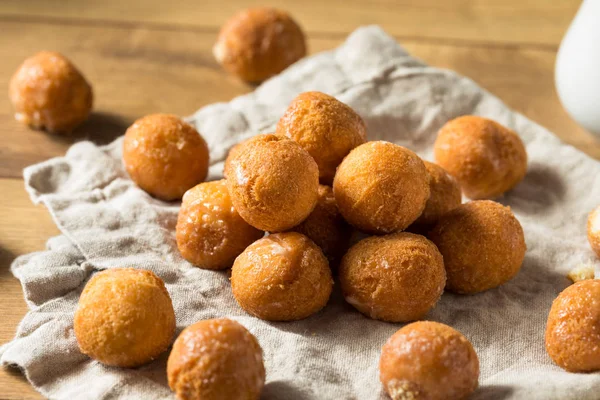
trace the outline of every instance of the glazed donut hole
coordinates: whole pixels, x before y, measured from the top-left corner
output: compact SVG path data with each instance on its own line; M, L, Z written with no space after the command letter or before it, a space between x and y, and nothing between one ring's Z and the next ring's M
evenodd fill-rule
M320 181L324 184L331 185L338 166L349 152L366 141L366 126L361 117L350 107L333 97L323 93L314 91L302 93L293 100L284 114L277 124L276 133L290 138L299 143L314 159L318 165Z
M441 297L446 283L446 275L442 256L434 244L423 236L410 233L401 232L383 236L375 236L364 239L352 246L343 258L340 266L339 275L342 291L347 302L369 318L392 322L408 322L423 318L431 310Z
M493 199L500 196L513 188L525 177L527 170L527 154L523 143L518 135L513 131L492 120L476 116L462 116L447 122L440 130L434 145L434 151L436 162L457 179L465 195L473 200L482 199Z
M12 77L9 86L9 98L15 110L15 118L24 124L36 129L43 129L52 133L71 132L88 118L93 104L93 95L91 86L82 74L66 57L59 53L48 51L42 51L25 60Z
M241 324L225 318L200 321L184 329L175 341L167 363L167 373L169 386L175 393L178 399L191 399L214 400L228 399L251 400L259 399L265 382L265 368L263 362L262 350L256 338Z
M181 255L188 261L200 268L218 270L231 267L236 257L243 252L246 247L263 236L263 232L246 223L233 206L225 180L202 183L187 191L184 196L177 220L176 233L177 245Z
M458 331L444 324L427 321L421 321L406 325L391 336L382 349L379 366L380 378L386 392L392 399L417 399L438 400L465 399L478 388L479 368L479 362L478 357L470 341Z
M264 7L260 8L251 8L240 12L227 21L221 29L213 49L214 56L218 63L227 71L245 81L257 83L279 73L306 55L307 50L305 37L301 28L286 12L272 8Z
M231 281L233 295L240 306L247 312L261 319L271 321L291 321L306 318L322 309L328 302L333 286L332 275L326 258L319 247L307 237L297 232L288 232L269 235L253 243L236 259L232 268Z
M408 148L385 141L367 141L367 124L349 105L325 93L310 90L295 97L277 123L274 134L260 134L233 146L224 162L223 179L206 183L209 166L209 147L199 131L174 114L151 114L139 119L127 129L122 143L122 163L132 181L149 195L168 202L182 199L175 230L176 245L183 259L176 259L175 268L201 267L203 276L227 277L229 270L232 295L248 321L259 318L263 327L279 329L284 323L312 317L328 305L333 289L333 271L337 274L345 304L338 309L364 319L368 330L369 319L407 325L397 331L382 348L379 366L381 384L392 399L465 399L477 389L480 363L471 342L457 330L436 322L422 321L439 302L445 289L458 294L474 294L500 286L518 274L526 252L523 229L509 207L485 199L501 196L522 181L527 171L527 153L518 134L490 119L467 115L448 122L439 131L434 148L436 163L426 162ZM84 288L74 318L74 332L81 352L107 366L134 367L153 361L171 346L176 327L175 311L164 282L152 272L128 268L107 270L94 275ZM266 380L263 352L257 338L238 322L223 318L200 321L185 328L174 342L167 363L168 385L179 399L259 399ZM260 82L279 73L306 55L306 39L299 25L287 13L271 8L251 8L235 15L223 26L213 49L215 58L226 71L248 82ZM25 61L10 82L10 98L20 122L56 133L73 130L89 116L93 99L91 86L70 61L58 53L42 52ZM589 269L573 271L572 280L584 279L559 294L548 317L545 348L554 362L568 371L600 371L600 340L596 323L600 318L600 283L590 279ZM600 255L600 207L588 216L588 239L593 250ZM350 246L352 233L371 235ZM461 205L461 192L475 200ZM403 231L427 232L427 236Z
M600 280L588 279L574 283L559 294L552 304L548 317L545 338L546 351L554 362L560 367L570 372L587 372L600 371L600 331L599 327L600 315Z
M225 160L223 166L223 174L224 178L227 178L227 174L228 166L237 155L238 152L245 142L251 140L252 138L246 140L236 144L231 147L228 152Z
M430 177L429 183L430 195L423 211L416 221L411 225L409 229L418 233L422 232L425 233L434 226L443 215L460 205L462 200L461 190L456 179L446 172L443 168L436 164L427 161L423 161Z
M317 203L319 182L317 165L309 153L297 143L285 137L269 134L257 136L240 144L236 149L234 154L226 163L227 184L234 207L247 223L262 231L277 232L289 230L304 221L313 210Z
M600 257L600 205L589 214L587 225L587 235L589 243L596 256Z
M430 196L429 174L422 160L413 152L401 146L382 141L364 143L352 150L344 159L337 169L333 185L334 195L340 211L344 218L352 225L363 232L373 234L385 234L404 230L421 215Z
M127 129L123 142L123 163L131 179L142 189L154 197L168 201L180 199L186 191L206 179L209 163L209 152L206 142L196 129L176 116L168 114L152 114L137 120Z
M567 274L567 278L569 279L574 283L584 280L589 279L595 279L595 269L593 265L582 264L574 268Z
M340 213L336 203L332 188L324 185L319 185L317 203L311 214L299 225L292 229L295 231L304 234L320 247L329 262L330 267L335 270L341 259L341 258L348 249L352 230Z
M478 200L460 205L443 216L428 235L443 256L447 277L446 289L459 294L474 294L500 286L510 280L519 272L525 256L526 246L523 230L510 208L489 200Z
M80 297L74 319L74 329L80 351L105 365L123 367L133 367L148 363L168 349L175 331L175 315L171 299L162 280L150 271L127 268L123 269L115 268L96 273L87 283Z

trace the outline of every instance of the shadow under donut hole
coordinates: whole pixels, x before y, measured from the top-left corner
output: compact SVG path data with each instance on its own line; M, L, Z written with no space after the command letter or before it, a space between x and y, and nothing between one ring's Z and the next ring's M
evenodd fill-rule
M83 140L89 140L96 144L101 145L108 144L118 137L124 134L128 127L131 125L132 121L111 113L99 112L94 111L89 116L87 120L80 126L74 130L72 134L68 135L57 136L59 139L69 143L74 143Z
M471 397L471 399L476 400L501 400L508 399L512 395L514 390L510 387L505 385L482 385L475 391Z
M563 179L557 171L550 166L539 163L535 163L529 166L526 176L514 189L509 192L502 198L498 199L498 201L511 207L517 212L530 215L544 213L555 206L561 203L565 196L567 188Z
M312 398L309 393L307 393L299 388L290 384L289 382L285 381L273 381L267 383L264 388L261 395L261 400L287 400L291 399L298 400L308 400Z

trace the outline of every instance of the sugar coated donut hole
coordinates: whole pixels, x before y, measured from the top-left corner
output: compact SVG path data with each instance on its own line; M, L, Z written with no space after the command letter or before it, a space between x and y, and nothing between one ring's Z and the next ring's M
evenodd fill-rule
M520 270L526 251L526 246L522 227L509 208L490 200L478 200L463 204L444 214L428 236L436 245L443 256L447 274L447 289L453 292L465 294L473 294L497 287L513 278Z
M248 82L260 82L279 73L298 60L306 55L306 43L304 34L301 28L286 12L276 9L263 7L264 8L250 8L235 15L225 23L221 29L216 43L213 48L213 53L217 61L229 72Z
M352 229L346 222L340 213L331 187L319 184L317 204L312 213L299 225L292 229L303 234L315 242L322 250L324 254L329 260L329 264L332 269L336 268L341 258L348 248L350 239L352 233Z
M381 236L375 236L364 239L352 246L343 258L340 266L339 275L342 290L346 301L368 317L391 322L407 322L423 318L441 297L446 281L443 258L433 243L423 236L404 232Z
M403 230L416 220L422 213L430 194L429 175L422 160L413 152L401 146L382 141L375 141L366 143L357 147L349 153L339 166L333 182L334 195L341 213L348 222L360 230L368 233L383 234Z
M587 279L573 284L560 293L553 303L548 317L545 338L545 344L547 352L555 363L562 368L571 372L585 372L600 371L600 280Z
M65 57L60 53L48 51L42 51L25 60L12 77L9 86L9 97L15 109L15 118L19 121L34 128L46 130L53 133L64 132L70 132L87 119L93 104L93 94L91 86L78 69Z
M592 249L599 258L600 256L600 205L589 214L587 225L587 234L588 240Z
M255 337L242 325L226 318L199 321L183 330L175 341L167 363L167 373L169 386L180 400L258 400L266 379L261 347Z
M286 321L303 319L317 312L325 306L331 293L333 284L332 276L327 260L318 246L305 236L295 231L270 235L253 243L236 259L232 268L231 282L234 297L242 308L249 313L261 319L273 321Z
M516 133L494 121L485 118L474 116L463 116L447 122L440 130L434 145L435 161L458 180L461 187L466 196L472 199L492 199L501 195L514 187L525 177L527 169L527 154L523 143Z
M410 229L419 232L424 232L433 227L438 220L445 214L461 204L461 190L458 182L439 165L424 160L425 166L430 176L430 196L426 203L425 208L417 220L412 224Z
M179 212L176 229L176 236L178 248L182 256L191 263L201 268L208 269L225 269L231 267L235 259L248 245L262 237L264 233L248 224L242 219L233 206L226 184L225 180L202 183L189 190L184 194L182 204Z
M366 141L366 127L361 117L351 108L333 97L323 93L314 91L300 94L290 104L287 110L277 124L276 133L291 138L300 144L315 160L319 168L319 174L321 182L328 185L332 183L337 167L349 152Z
M430 321L420 321L406 325L391 336L383 347L379 364L380 378L385 390L392 399L460 400L465 399L477 389L480 370L478 357L470 341L458 331L444 324Z
M308 152L295 142L285 137L269 134L255 137L240 144L236 149L234 157L228 160L226 167L227 184L235 208L246 222L255 227L264 231L277 232L289 230L307 218L314 208L318 198L318 167Z
M135 367L151 361L168 349L175 331L175 315L171 299L162 280L150 271L127 268L123 269L117 268L95 273L86 285L80 297L74 320L74 331L81 352L106 365L124 367Z
M187 190L204 181L208 173L209 153L206 142L194 127L174 115L164 114L152 114L139 119L127 129L123 143L123 159L125 167L131 178L139 187L153 196L166 201L180 199Z

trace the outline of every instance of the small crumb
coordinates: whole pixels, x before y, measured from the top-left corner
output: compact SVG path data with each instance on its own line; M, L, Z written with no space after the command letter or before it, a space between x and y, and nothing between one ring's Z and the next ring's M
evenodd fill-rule
M595 279L595 274L594 267L590 265L581 265L571 270L567 276L573 283L588 279Z
M401 381L394 379L389 382L387 389L388 389L388 393L393 400L415 400L421 398L421 393L413 382Z

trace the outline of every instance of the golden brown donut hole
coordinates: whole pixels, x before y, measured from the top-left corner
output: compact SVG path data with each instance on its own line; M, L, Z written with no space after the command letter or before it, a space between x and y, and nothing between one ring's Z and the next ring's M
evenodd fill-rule
M442 294L446 281L443 258L433 243L423 236L410 233L401 232L383 236L375 236L364 239L352 246L343 258L339 271L341 287L346 301L368 317L391 322L407 322L423 318L437 302Z
M374 234L384 234L404 230L420 216L430 195L429 175L422 160L413 152L401 146L382 141L374 141L360 145L350 152L338 167L333 184L334 195L341 213L347 221L361 231Z
M185 400L199 399L204 400L258 400L266 379L261 347L255 337L243 325L225 318L200 321L184 329L175 342L167 363L167 373L169 386L175 393L178 399Z
M271 232L277 232L289 230L306 219L316 205L318 196L318 167L310 155L294 141L281 136L268 134L257 136L240 144L235 150L234 157L228 159L226 166L227 185L235 208L246 222L258 229Z
M80 297L74 320L74 331L81 352L106 365L124 367L135 367L151 361L157 357L169 347L175 331L175 315L171 299L162 280L150 271L127 268L123 269L117 268L96 273L87 283Z
M553 303L548 316L545 338L545 344L547 352L555 363L562 368L571 372L585 372L600 371L600 280L587 279L573 284L560 293Z
M225 180L201 183L185 193L179 213L176 228L176 236L178 248L182 256L188 261L201 268L218 270L231 267L236 257L243 252L246 247L256 240L260 239L264 233L248 224L243 220L233 206L226 184Z
M408 324L392 335L383 347L379 364L380 378L385 390L392 399L460 400L465 399L477 389L479 374L479 361L472 344L459 332L444 324L428 321L422 321Z
M250 314L262 319L272 321L287 321L303 319L317 312L326 305L332 290L333 282L331 273L327 260L318 246L305 236L295 231L270 235L253 243L236 259L232 268L231 282L234 297L241 307Z
M251 8L240 12L227 21L221 29L216 43L213 48L213 53L217 61L229 72L248 82L260 82L279 73L292 64L306 55L306 43L304 35L299 25L286 12L271 8L261 7L263 8Z
M139 187L153 196L166 201L180 199L186 191L206 179L209 163L209 157L208 146L196 129L176 116L168 114L152 114L137 120L126 131L123 143L123 160L125 167L131 178Z
M15 118L19 121L34 128L46 130L53 133L64 132L70 132L87 119L93 104L93 95L91 86L80 72L65 56L57 52L43 51L25 60L12 77L9 86L9 97L15 109Z
M465 195L472 199L493 199L515 187L525 176L527 169L527 154L523 143L516 133L494 121L485 118L474 116L462 116L448 122L441 128L434 145L435 158L437 163L457 179Z

